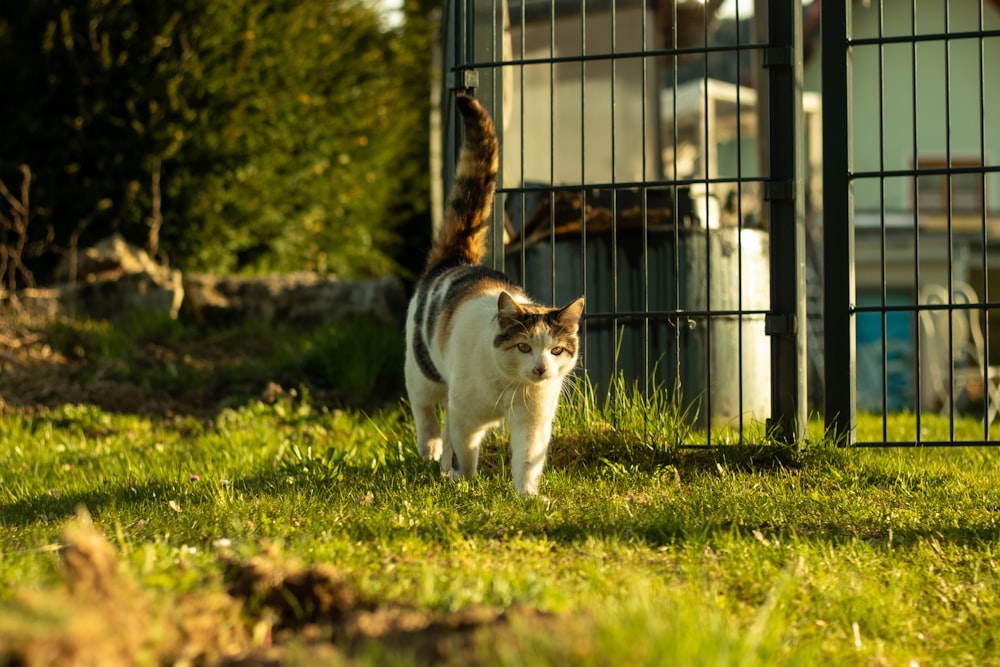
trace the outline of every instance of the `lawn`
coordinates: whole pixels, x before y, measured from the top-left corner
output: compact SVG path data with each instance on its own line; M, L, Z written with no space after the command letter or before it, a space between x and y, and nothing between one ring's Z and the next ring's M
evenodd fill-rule
M17 402L6 384L0 433L0 664L362 664L587 665L996 664L1000 625L997 550L1000 452L989 448L844 450L820 439L797 451L772 444L684 448L699 440L660 397L633 397L611 409L580 391L570 393L559 415L540 498L526 501L512 492L502 433L488 440L479 479L454 485L417 457L405 404L377 390L394 379L388 371L317 370L321 356L357 358L352 334L215 332L223 347L246 335L261 352L239 364L204 361L222 358L191 332L140 327L124 332L102 325L64 324L36 328L37 345L48 345L82 394L109 376L147 398L132 412L100 400L67 402L33 387L34 400ZM924 418L922 429L949 429L947 421ZM165 396L189 398L157 411ZM17 362L32 369L45 354ZM165 350L150 362L152 343ZM59 376L49 365L36 376Z

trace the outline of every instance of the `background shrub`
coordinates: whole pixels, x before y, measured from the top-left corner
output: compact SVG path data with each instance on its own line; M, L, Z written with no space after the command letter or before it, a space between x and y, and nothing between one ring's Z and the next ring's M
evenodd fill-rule
M0 107L0 176L11 188L19 182L20 164L32 168L33 232L41 236L51 224L55 236L50 250L33 266L43 279L60 254L117 232L165 256L178 268L229 272L252 272L312 269L353 278L395 270L396 232L427 229L427 116L431 23L420 5L408 6L403 25L389 28L374 6L351 0L231 0L179 0L169 3L135 3L130 0L28 0L0 6L0 56L6 100Z

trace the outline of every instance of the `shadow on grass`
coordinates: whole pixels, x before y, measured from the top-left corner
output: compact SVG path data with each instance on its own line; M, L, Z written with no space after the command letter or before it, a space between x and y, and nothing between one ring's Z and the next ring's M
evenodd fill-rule
M308 495L321 507L353 508L339 528L356 540L383 539L398 528L392 523L401 507L412 508L413 535L434 542L479 538L494 541L515 533L573 544L601 538L643 542L653 548L683 544L707 544L724 536L757 541L764 545L804 540L838 545L859 542L875 548L903 549L931 539L943 544L978 546L998 540L1000 529L987 511L956 524L953 513L938 514L934 509L952 509L946 489L953 478L938 470L914 470L862 461L845 450L822 447L801 451L793 447L730 445L709 449L666 448L625 441L590 441L584 446L559 448L546 470L571 479L562 498L523 500L513 493L503 438L493 435L483 456L479 479L469 485L453 485L441 477L437 464L420 460L403 429L374 450L287 446L279 457L227 482L227 492L250 504L265 498L279 509L286 497ZM0 525L14 526L59 523L73 516L82 504L97 518L113 507L135 516L145 508L162 513L170 498L178 498L188 507L213 501L211 482L192 484L152 479L104 485L78 493L48 492L0 507ZM912 511L923 514L919 528L900 520L890 529L885 513L905 498L915 505ZM821 498L834 490L845 499L842 507ZM597 498L590 487L607 488L608 498ZM756 492L741 493L740 486L761 487Z
M1 334L17 343L13 352L0 360L0 408L25 409L87 403L112 413L156 416L189 415L208 420L221 410L264 397L274 386L307 387L318 402L333 407L375 407L397 399L402 394L403 334L390 326L361 319L331 326L297 329L248 323L222 328L205 328L164 318L143 317L114 324L106 321L68 319L9 321Z
M334 477L322 472L310 472L308 480L282 468L265 468L232 482L232 491L254 498L268 496L280 500L282 496L301 494L303 488L312 489L319 500L344 506L381 505L388 494L391 504L404 503L404 497L389 495L392 489L425 489L432 498L443 498L440 517L431 514L418 515L416 524L407 529L412 535L434 542L446 542L455 538L497 540L513 534L571 544L610 539L628 542L638 540L652 548L683 545L708 545L721 537L760 542L764 547L801 540L838 545L861 543L875 549L904 550L930 540L942 545L973 546L996 543L1000 536L1000 528L989 518L972 520L959 527L948 521L931 522L919 529L904 527L889 528L878 518L842 521L807 518L777 522L735 515L704 516L690 511L682 502L665 501L632 509L627 517L618 512L582 511L553 512L539 507L546 500L523 500L512 491L504 497L491 499L491 510L477 505L484 494L495 494L497 486L509 487L508 477L495 472L487 472L475 483L490 487L481 491L455 486L441 477L435 465L418 460L390 462L373 470L370 466L343 466ZM209 499L175 493L175 484L152 482L112 486L74 494L43 494L0 507L0 526L21 527L42 524L61 525L83 507L99 519L108 508L126 508L126 514L139 514L143 507L162 508L170 497L181 497L187 508ZM377 525L368 525L359 513L358 520L340 526L351 538L363 541L385 539L387 515L382 515ZM349 498L337 480L351 478ZM503 508L503 516L493 517L497 504ZM444 528L440 521L454 521ZM460 511L471 508L463 517Z
M61 524L76 515L78 508L84 508L97 517L107 506L122 507L137 506L155 502L158 492L163 493L163 485L154 482L140 485L118 485L76 493L59 493L54 490L0 506L0 526L21 527L39 524Z

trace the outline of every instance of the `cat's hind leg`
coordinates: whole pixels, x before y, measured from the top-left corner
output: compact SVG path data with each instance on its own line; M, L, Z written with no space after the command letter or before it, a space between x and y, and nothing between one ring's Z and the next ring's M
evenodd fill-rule
M452 471L457 468L457 465L451 441L449 424L449 420L447 414L445 415L442 439L442 445L440 459L441 474L446 475L450 475Z
M411 402L411 408L414 420L418 450L421 457L429 461L436 461L440 459L442 451L442 443L441 430L435 403L417 403Z
M429 461L436 461L440 459L442 447L441 427L438 416L437 406L447 398L447 385L434 382L423 376L408 358L406 370L406 383L407 393L414 422L418 451L421 457Z

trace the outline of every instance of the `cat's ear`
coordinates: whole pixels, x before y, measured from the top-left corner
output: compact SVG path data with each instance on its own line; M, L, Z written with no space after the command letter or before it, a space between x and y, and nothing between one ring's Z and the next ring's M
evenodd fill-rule
M523 310L511 296L510 294L505 291L499 294L498 301L498 322L502 327L506 327L514 323L518 317L522 314Z
M576 333L579 325L579 321L582 315L584 307L584 298L580 297L555 313L555 319L559 326L571 334Z

